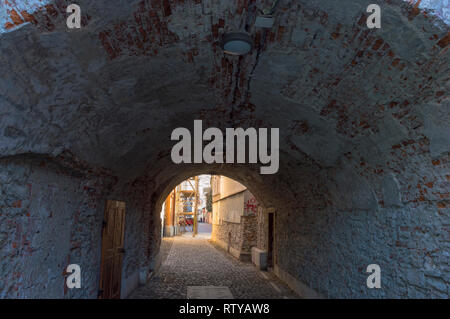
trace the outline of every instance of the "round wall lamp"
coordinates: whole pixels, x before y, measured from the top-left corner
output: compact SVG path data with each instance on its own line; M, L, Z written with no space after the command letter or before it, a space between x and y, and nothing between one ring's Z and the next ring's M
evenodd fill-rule
M253 41L250 35L246 33L242 32L230 32L232 33L227 33L223 35L221 46L226 54L235 55L239 56L247 54L252 50L253 46Z

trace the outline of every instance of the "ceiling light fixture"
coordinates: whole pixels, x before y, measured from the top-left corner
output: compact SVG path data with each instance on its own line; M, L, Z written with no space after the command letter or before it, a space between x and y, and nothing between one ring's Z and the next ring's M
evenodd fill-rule
M271 15L263 15L257 17L255 23L255 27L265 28L266 29L270 29L273 27L274 21L274 17Z
M239 56L247 54L252 50L253 46L253 41L250 35L246 33L242 32L230 32L232 33L227 33L223 35L221 46L226 54L235 55Z
M272 6L267 8L263 10L260 10L261 14L257 16L255 23L255 27L270 29L273 27L274 21L275 19L273 15L274 14L279 2L279 0L275 0L274 2L273 0Z

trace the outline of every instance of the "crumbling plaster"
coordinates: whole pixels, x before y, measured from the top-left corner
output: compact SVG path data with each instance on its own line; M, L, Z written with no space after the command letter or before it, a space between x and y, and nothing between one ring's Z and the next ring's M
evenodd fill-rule
M78 1L83 13L82 30L67 30L65 23L67 1L36 1L28 12L21 1L0 1L0 157L18 162L10 165L27 168L21 159L28 154L56 162L70 153L71 167L83 171L91 170L96 178L112 180L111 186L97 185L101 197L96 208L96 221L101 219L101 201L107 198L128 201L123 278L130 278L155 266L159 241L157 216L164 197L182 179L200 173L216 173L234 178L246 185L263 206L277 208L277 245L279 266L320 294L331 297L391 297L424 296L445 297L448 293L448 194L449 106L448 1L425 1L409 4L399 0L379 1L383 8L383 22L381 30L368 30L365 24L367 1L281 1L277 10L275 27L267 32L251 27L259 1ZM280 127L280 172L272 176L259 176L258 167L242 165L174 165L170 159L170 132L177 127L192 128L194 119L202 119L207 126ZM247 23L255 41L255 50L244 58L225 56L219 46L220 35L226 31L245 28ZM388 283L385 290L369 291L365 288L365 265L378 262L382 265ZM14 209L9 189L2 183L2 213ZM20 187L31 181L49 184L42 174L19 180ZM30 285L39 280L37 276L20 279ZM80 182L55 179L55 185ZM7 275L13 276L12 270L1 260ZM97 279L92 273L89 285L94 287ZM37 292L23 292L21 296L37 296ZM67 207L66 219L76 213ZM424 6L436 9L435 14L424 10ZM1 175L9 174L6 166L2 166ZM85 199L73 195L76 202L81 203ZM93 221L92 232L100 235ZM84 292L83 297L92 297L94 293ZM68 247L60 247L62 253L67 254ZM99 238L87 242L97 245ZM18 167L12 174L21 175ZM8 290L4 296L16 295Z

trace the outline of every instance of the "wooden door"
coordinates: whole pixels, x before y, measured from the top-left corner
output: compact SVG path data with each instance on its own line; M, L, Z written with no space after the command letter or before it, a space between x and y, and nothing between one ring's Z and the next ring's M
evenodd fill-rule
M101 260L100 283L99 298L106 299L120 299L121 281L122 265L124 250L123 244L124 240L125 208L125 203L123 202L107 200L104 216L102 236L102 253Z

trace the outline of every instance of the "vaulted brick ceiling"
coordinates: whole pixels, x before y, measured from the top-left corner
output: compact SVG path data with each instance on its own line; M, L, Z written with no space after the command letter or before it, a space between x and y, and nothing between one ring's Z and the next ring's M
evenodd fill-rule
M105 168L117 175L138 176L150 167L156 172L170 164L170 132L177 127L192 127L194 119L203 119L206 125L224 127L236 126L279 127L281 136L281 163L313 163L318 167L337 167L344 161L352 161L355 167L368 161L372 170L396 169L407 164L408 154L423 154L435 159L447 154L449 145L448 122L448 16L440 1L423 2L436 10L432 13L415 3L393 0L383 2L382 29L370 31L366 25L366 7L372 1L336 0L281 1L276 10L276 23L268 33L253 26L257 8L262 8L261 1L180 0L176 1L122 1L114 0L78 1L83 17L81 30L67 30L65 9L71 1L36 0L32 1L0 0L0 106L0 157L29 153L56 156L71 154L86 165ZM254 38L255 48L251 54L241 58L224 55L219 46L220 37L225 31L248 30Z

